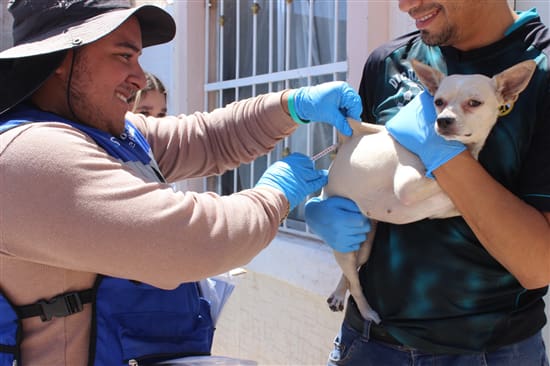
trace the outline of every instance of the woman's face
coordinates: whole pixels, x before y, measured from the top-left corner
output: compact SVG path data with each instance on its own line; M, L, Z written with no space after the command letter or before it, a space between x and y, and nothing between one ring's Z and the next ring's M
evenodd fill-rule
M150 90L142 93L139 99L138 104L131 109L136 113L144 114L145 116L162 117L166 116L167 106L166 95L162 93L157 90Z

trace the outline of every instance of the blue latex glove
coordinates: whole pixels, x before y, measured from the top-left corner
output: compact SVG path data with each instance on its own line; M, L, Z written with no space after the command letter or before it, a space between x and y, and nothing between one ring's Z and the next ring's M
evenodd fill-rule
M328 180L328 170L315 170L314 163L309 157L299 153L293 153L281 160L276 162L269 167L260 178L255 187L267 186L274 188L283 192L289 202L290 210L294 209L300 202L307 198L307 196L317 191L327 184Z
M434 105L433 97L428 92L424 91L417 96L405 106L391 119L386 123L386 127L391 135L403 146L412 152L418 155L427 170L426 176L433 178L433 171L465 150L466 148L461 142L446 140L435 132L435 123L437 116Z
M366 239L367 235L371 228L370 221L367 217L363 215L356 204L351 200L342 197L335 196L324 199L317 197L311 198L305 205L305 214L306 222L315 234L321 237L330 247L337 251L346 253L358 250L360 246Z
M312 121L329 123L335 127L343 134L347 136L352 136L352 130L345 117L350 117L359 121L362 110L362 103L358 94L347 83L339 81L335 81L308 87L303 87L296 90L294 94L294 107L297 115L304 123Z

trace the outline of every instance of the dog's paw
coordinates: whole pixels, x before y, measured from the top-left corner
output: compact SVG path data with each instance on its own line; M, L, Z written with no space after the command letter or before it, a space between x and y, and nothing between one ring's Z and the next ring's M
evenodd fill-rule
M364 303L360 305L358 303L358 308L360 313L364 319L372 321L378 324L381 322L381 319L377 312L371 308L367 301Z
M364 318L368 320L370 320L378 324L381 322L381 319L377 312L371 309L367 311Z
M371 320L377 324L381 323L381 319L377 312L371 307L367 300L364 296L362 292L354 295L354 299L356 303L358 309L362 317L367 320Z
M334 311L335 312L344 310L344 299L339 296L332 294L327 300L330 310Z

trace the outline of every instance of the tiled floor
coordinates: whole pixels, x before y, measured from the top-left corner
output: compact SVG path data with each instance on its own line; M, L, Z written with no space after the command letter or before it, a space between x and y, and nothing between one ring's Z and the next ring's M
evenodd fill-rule
M308 292L271 277L253 272L249 272L236 277L236 287L221 315L215 335L213 354L256 361L258 366L309 365L326 365L326 358L332 347L333 340L341 324L342 313L332 313L326 305L325 298Z

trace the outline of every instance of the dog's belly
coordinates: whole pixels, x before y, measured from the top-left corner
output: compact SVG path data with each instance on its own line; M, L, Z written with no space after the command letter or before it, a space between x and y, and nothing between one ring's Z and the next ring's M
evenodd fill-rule
M338 195L351 199L356 202L363 214L375 220L399 224L409 223L426 218L440 218L458 215L450 199L442 191L436 181L425 177L425 169L418 157L402 147L385 130L378 133L362 135L356 133L341 145L329 171L329 180L323 191L324 196Z

